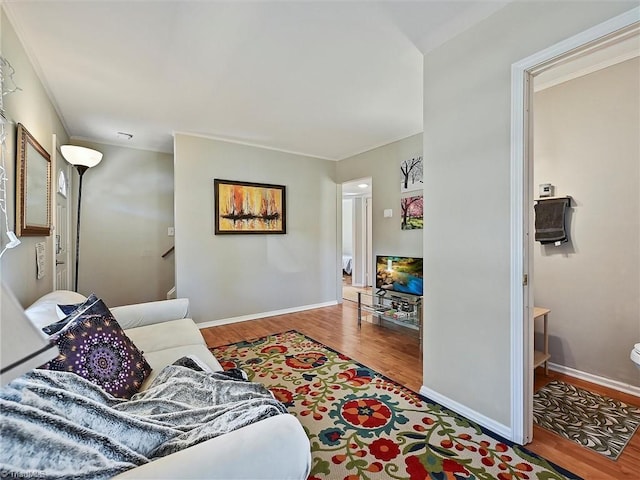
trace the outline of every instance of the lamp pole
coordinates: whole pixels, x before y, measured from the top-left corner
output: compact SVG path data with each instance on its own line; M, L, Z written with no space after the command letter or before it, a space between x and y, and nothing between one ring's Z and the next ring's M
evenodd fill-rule
M79 264L80 235L81 215L81 204L82 186L83 176L86 171L89 167L85 165L76 164L75 166L78 172L79 176L78 202L77 217L75 255L75 268L74 291L78 292Z
M75 248L76 252L75 265L75 270L74 291L78 292L79 266L80 232L81 222L81 206L82 186L83 176L86 170L99 164L103 157L102 153L86 147L71 145L62 145L60 148L62 154L66 161L72 165L77 169L79 176L78 199L76 235L76 243Z

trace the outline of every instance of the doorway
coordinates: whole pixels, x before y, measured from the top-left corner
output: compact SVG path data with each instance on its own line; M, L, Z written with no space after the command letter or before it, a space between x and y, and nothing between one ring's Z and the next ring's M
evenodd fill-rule
M512 65L512 144L511 167L512 174L511 195L512 240L511 249L512 257L511 266L511 324L512 330L511 353L513 367L512 386L512 439L518 443L529 443L533 437L533 390L534 336L533 318L534 302L532 285L534 281L533 256L533 221L532 208L534 196L533 173L533 122L532 101L534 77L557 66L630 36L638 29L637 17L640 10L636 8L555 45Z
M594 449L609 452L610 435L603 430L599 439L589 426L593 417L582 415L581 402L585 397L595 404L607 401L601 396L628 403L620 393L640 393L640 373L629 358L633 345L640 340L638 293L640 289L640 242L638 230L640 211L638 188L640 182L638 137L640 112L640 35L631 36L533 76L533 190L537 208L553 209L564 204L566 240L553 243L535 241L531 252L534 276L531 283L536 307L549 308L546 342L543 332L543 319L536 320L534 338L536 359L548 344L548 368L534 370L534 437L541 433L540 427L565 437L573 438L576 431L584 432ZM540 185L548 185L549 192L539 193ZM536 210L536 217L544 218L546 213ZM611 444L611 451L623 452ZM609 232L621 232L613 238Z
M342 183L342 286L342 298L349 301L357 301L357 291L366 291L370 289L373 276L372 271L373 267L372 250L372 210L371 206L372 198L372 181L371 177L366 177Z

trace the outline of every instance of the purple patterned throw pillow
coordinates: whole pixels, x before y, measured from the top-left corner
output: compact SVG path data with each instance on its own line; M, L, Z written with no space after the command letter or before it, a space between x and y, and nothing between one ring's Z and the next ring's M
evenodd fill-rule
M151 373L151 368L140 351L126 335L103 302L99 299L79 316L68 323L63 329L51 336L51 340L57 344L60 354L41 368L60 371L71 371L98 385L104 390L114 396L128 399L139 390L144 380Z

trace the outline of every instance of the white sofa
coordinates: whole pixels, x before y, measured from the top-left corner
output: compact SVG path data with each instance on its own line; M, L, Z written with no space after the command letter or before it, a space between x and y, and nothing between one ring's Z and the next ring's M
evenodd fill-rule
M297 419L288 413L271 417L127 471L114 478L121 479L279 479L306 479L309 473L311 461L309 440ZM189 301L185 299L175 299L109 308L113 315L135 345L141 350L153 370L142 386L142 391L162 368L187 355L194 355L216 372L222 370L221 365L208 349L195 323L189 317ZM87 297L68 291L55 291L42 297L24 311L30 320L40 328L57 321L60 316L57 305L83 302Z

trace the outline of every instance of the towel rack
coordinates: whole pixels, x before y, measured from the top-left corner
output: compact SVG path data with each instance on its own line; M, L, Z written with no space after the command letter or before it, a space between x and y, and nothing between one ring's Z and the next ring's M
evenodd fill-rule
M568 205L566 206L571 207L572 205L572 197L570 196L564 196L560 197L547 197L536 199L533 200L536 202L542 202L550 200L564 200L564 199L568 200Z

